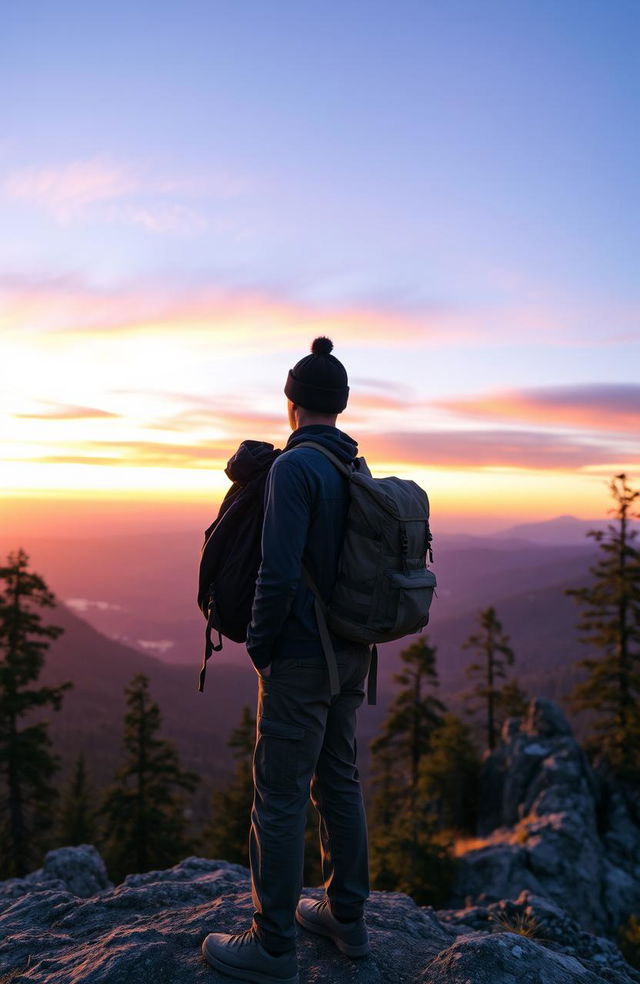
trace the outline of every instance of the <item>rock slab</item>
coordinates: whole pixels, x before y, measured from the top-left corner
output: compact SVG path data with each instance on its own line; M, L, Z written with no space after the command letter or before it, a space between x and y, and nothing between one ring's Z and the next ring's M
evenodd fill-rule
M121 885L111 887L98 854L89 846L50 852L42 869L27 877L0 883L0 984L228 984L228 979L205 964L200 953L201 940L209 931L238 932L248 928L252 912L249 875L245 868L222 861L193 857L168 870L128 876ZM331 942L298 929L298 955L301 984L514 984L525 981L529 984L640 984L640 975L630 968L610 941L587 934L556 905L526 894L515 902L436 912L419 906L402 894L373 892L366 911L372 949L369 957L355 962L340 954ZM309 890L309 896L319 898L321 890ZM97 883L99 887L89 896L88 887Z

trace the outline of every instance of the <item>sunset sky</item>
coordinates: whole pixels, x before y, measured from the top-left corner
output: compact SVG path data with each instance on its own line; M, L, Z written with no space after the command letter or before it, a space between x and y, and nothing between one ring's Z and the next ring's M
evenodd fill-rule
M634 0L399 0L331 0L319 5L290 0L87 2L26 0L6 6L0 38L0 342L0 503L7 525L44 531L118 527L127 516L161 524L197 521L204 503L218 501L229 484L221 469L242 438L285 442L288 434L282 388L287 372L319 334L329 334L349 372L352 398L338 425L357 439L374 472L415 477L428 491L443 528L483 532L564 513L590 518L605 514L608 477L624 468L636 483L640 475L639 81L640 5Z

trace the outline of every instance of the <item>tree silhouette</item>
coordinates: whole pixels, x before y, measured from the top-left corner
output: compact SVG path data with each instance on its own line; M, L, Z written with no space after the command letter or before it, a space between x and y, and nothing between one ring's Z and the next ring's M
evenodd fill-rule
M465 700L470 708L484 707L486 715L486 736L488 748L494 750L499 729L499 718L507 700L514 701L513 684L505 691L497 682L506 678L506 666L512 666L515 658L510 645L510 640L497 616L495 608L491 606L478 613L479 631L472 633L462 647L475 651L479 659L466 667L466 675L472 680L477 681L473 690L465 694Z
M374 793L370 828L371 872L374 885L379 889L406 891L422 904L437 904L443 902L449 890L452 871L452 862L447 846L438 836L438 825L434 821L432 805L418 796L421 764L430 751L434 735L442 722L445 707L433 691L437 689L436 650L421 638L400 653L404 669L393 678L402 687L390 706L379 736L371 743Z
M516 677L506 681L500 689L499 694L499 711L501 719L500 727L506 718L513 717L522 718L526 713L530 699L526 693L520 686Z
M599 544L600 557L589 570L594 580L587 586L566 591L584 608L578 625L582 642L593 645L601 655L580 660L577 666L587 671L586 678L575 687L570 699L574 710L591 712L594 722L589 744L607 757L612 767L621 779L637 782L640 778L640 551L634 543L638 532L631 527L631 521L639 517L632 509L640 493L628 486L625 473L611 479L610 490L615 503L613 523L609 524L606 532L594 530L587 534Z
M396 769L406 771L405 786L413 797L417 790L420 760L428 749L432 733L441 721L445 706L433 692L439 686L435 659L436 649L430 646L425 639L420 639L407 647L399 654L404 668L392 678L402 688L396 696L387 713L380 736L373 741L371 747L375 755L383 746L393 750Z
M87 778L84 754L82 752L78 757L71 777L62 799L58 824L57 839L61 845L74 845L94 843L96 836L95 811L92 794Z
M449 832L452 836L475 833L478 809L480 757L472 741L468 726L455 714L447 713L442 722L433 732L430 749L421 762L419 785L419 800L427 805L431 815L431 821L436 828Z
M55 607L55 598L41 576L29 570L29 558L23 549L9 554L5 565L0 568L0 582L5 583L0 596L0 772L5 791L0 801L0 877L23 876L32 864L39 860L52 824L52 804L57 793L51 781L59 762L52 752L47 720L25 725L21 722L36 709L49 707L59 711L64 693L73 685L68 682L55 687L32 687L40 674L50 642L62 635L62 628L44 624L38 609Z
M203 833L205 849L209 856L244 865L248 865L248 841L253 788L252 760L255 743L256 722L249 708L245 706L242 711L240 723L231 733L227 745L231 750L237 766L226 789L215 791L212 798L212 820Z
M200 779L196 774L181 768L176 750L169 742L157 736L161 724L160 707L150 699L148 678L143 674L136 674L126 689L127 712L125 716L124 742L126 757L116 774L115 782L105 795L100 811L105 823L105 859L116 881L129 872L141 872L175 864L191 850L192 844L185 831L184 803L179 791L193 792Z

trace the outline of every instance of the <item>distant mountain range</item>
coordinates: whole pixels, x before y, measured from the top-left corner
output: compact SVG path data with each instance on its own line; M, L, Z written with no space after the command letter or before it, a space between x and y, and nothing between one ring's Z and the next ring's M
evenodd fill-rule
M100 536L84 539L36 538L24 544L34 568L43 574L58 598L100 632L131 647L173 663L194 665L201 657L205 624L195 604L197 571L202 534L178 532L160 535ZM433 610L433 630L441 621L490 604L500 605L502 599L523 591L583 580L595 544L583 536L575 542L565 543L572 529L576 540L576 526L588 528L594 525L567 516L546 523L514 528L509 535L494 536L440 535L435 540L435 568L439 581L438 599ZM219 660L243 665L247 657L243 647L227 642ZM0 535L0 552L18 546ZM552 530L558 530L558 542L553 541Z
M541 544L558 545L574 545L583 544L590 530L604 530L607 526L607 522L600 520L582 520L570 515L563 515L544 522L521 524L510 528L503 533L495 534L495 538L506 539L523 539Z
M243 646L225 642L224 652L211 659L205 695L197 693L197 675L203 647L204 621L195 604L195 586L201 534L165 534L65 540L54 537L23 543L35 570L43 575L62 603L49 616L66 631L52 646L45 675L47 682L75 681L60 713L51 715L56 744L68 765L79 749L84 747L99 782L109 778L118 760L124 710L123 688L135 672L146 672L163 715L165 735L176 742L186 765L199 771L210 785L219 783L231 763L225 743L245 704L255 704L256 677ZM499 537L439 536L435 542L435 569L439 583L427 637L437 646L442 697L457 707L467 685L464 670L472 657L461 645L472 631L479 609L494 604L517 654L514 673L530 695L563 696L577 680L575 661L587 654L576 633L577 607L563 590L586 583L597 548L591 540L564 543L572 529L595 526L566 516L547 523L518 527ZM381 646L378 707L363 709L360 725L363 774L367 767L367 743L377 730L394 689L392 677L399 667L399 653L409 639ZM18 545L0 537L2 553ZM550 534L559 531L558 543Z

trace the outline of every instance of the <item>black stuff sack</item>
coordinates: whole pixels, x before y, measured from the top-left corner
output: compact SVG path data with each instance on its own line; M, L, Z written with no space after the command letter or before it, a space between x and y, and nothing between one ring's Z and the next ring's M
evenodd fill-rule
M218 516L206 531L200 559L197 603L207 621L205 633L205 651L199 679L199 692L204 690L207 663L212 653L222 650L222 636L239 643L245 643L250 620L256 582L261 560L261 540L264 515L264 495L267 476L272 464L281 452L268 442L244 441L229 461L225 473L233 483L221 504ZM218 633L218 643L213 644L212 632Z

